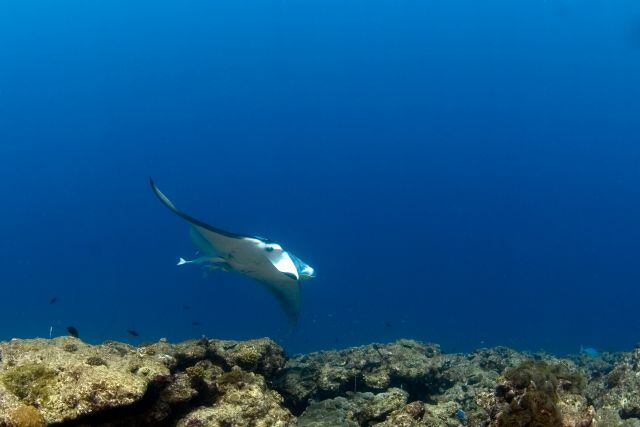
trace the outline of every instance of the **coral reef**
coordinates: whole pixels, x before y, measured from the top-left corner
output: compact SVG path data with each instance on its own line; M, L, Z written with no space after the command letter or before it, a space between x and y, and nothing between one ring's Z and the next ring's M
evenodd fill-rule
M575 367L567 363L554 362L541 360L526 360L516 366L505 370L501 381L496 388L491 404L487 409L491 416L491 426L565 426L569 427L578 426L588 426L592 424L594 415L593 408L588 406L585 399L578 394L583 390L586 382L586 376Z
M562 359L546 354L521 353L502 347L483 349L467 354L443 354L437 345L408 340L314 353L287 358L282 348L267 338L239 342L203 338L174 344L162 340L138 346L109 341L99 345L89 345L74 337L51 339L12 340L0 343L0 427L85 426L168 426L193 427L220 426L305 426L454 427L465 426L482 427L552 426L577 427L640 426L640 349L625 353L591 356L579 355Z
M294 425L294 419L290 412L282 406L282 397L276 392L268 389L263 377L255 373L242 371L237 366L229 372L221 374L217 379L216 383L218 392L215 400L211 405L200 407L192 411L177 422L177 427L210 426L236 426L255 425L256 427L283 426Z
M313 402L298 419L298 425L308 427L333 425L338 426L349 426L372 425L379 421L383 420L394 411L404 407L408 398L408 394L402 390L396 388L392 388L385 392L374 394L370 392L360 393L347 392L346 397L338 397L317 402Z
M37 339L33 340L14 340L0 344L2 359L0 366L0 395L9 393L8 402L17 402L36 408L48 424L64 422L97 412L133 404L144 396L150 382L160 382L170 375L169 369L158 359L150 357L141 357L133 346L123 355L112 351L110 345L90 346L73 337L63 337L52 340ZM68 349L71 343L78 348L72 352L65 350L65 345ZM102 363L89 363L99 358Z
M595 405L599 425L614 426L640 426L640 347L631 352L618 355L608 369L604 369L589 382L586 392L587 398Z
M367 391L376 392L384 391L391 387L401 388L409 393L412 399L420 399L433 392L441 386L440 382L446 379L442 375L445 359L441 354L438 345L420 343L412 340L400 340L389 344L374 344L342 350L313 353L293 358L288 360L282 373L276 381L276 387L284 396L289 406L297 413L301 413L309 399L322 399L336 397L347 392Z

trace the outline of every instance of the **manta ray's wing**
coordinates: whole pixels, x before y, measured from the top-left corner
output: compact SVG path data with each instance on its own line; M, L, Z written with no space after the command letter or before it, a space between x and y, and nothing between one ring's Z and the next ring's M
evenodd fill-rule
M243 240L249 237L230 232L214 227L184 213L176 208L174 204L163 194L150 178L150 184L153 191L163 204L176 214L191 224L192 228L191 237L198 247L208 253L212 251L220 255L227 255L239 246L243 245Z
M266 253L267 259L271 262L274 267L291 280L282 280L267 284L267 288L278 300L281 306L285 312L292 326L296 324L298 319L300 307L300 279L298 270L288 252L284 251L278 244L278 247Z
M297 323L300 312L300 282L287 283L279 282L277 283L270 283L265 286L269 291L278 301L281 307L285 313L291 327L293 327Z
M159 189L150 178L151 188L164 205L191 225L190 235L195 244L207 255L211 256L230 257L235 253L254 250L256 242L267 242L267 240L255 237L236 234L214 227L178 210L175 206ZM296 322L299 312L300 301L299 274L289 254L277 245L273 245L278 247L270 251L263 252L264 257L279 271L289 278L289 280L261 280L257 278L279 301L290 321Z

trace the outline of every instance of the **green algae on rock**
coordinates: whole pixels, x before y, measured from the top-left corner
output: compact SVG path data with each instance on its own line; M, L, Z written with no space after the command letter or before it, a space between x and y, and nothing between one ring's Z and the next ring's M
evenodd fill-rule
M49 396L56 374L56 372L48 368L41 363L25 363L25 364L9 368L1 374L0 379L6 388L23 402L29 405L36 405L40 406L47 403Z

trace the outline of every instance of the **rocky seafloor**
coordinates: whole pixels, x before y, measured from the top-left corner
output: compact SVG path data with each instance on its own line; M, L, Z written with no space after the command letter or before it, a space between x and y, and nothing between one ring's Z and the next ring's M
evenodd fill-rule
M628 353L604 354L597 357L582 355L564 359L545 354L520 353L504 347L482 349L466 354L444 354L437 345L407 340L287 357L283 349L270 339L230 341L203 338L174 344L163 341L137 347L113 341L91 346L71 336L52 339L16 339L0 343L0 426L11 427L64 426L166 426L189 427L220 426L497 426L640 426L640 348Z

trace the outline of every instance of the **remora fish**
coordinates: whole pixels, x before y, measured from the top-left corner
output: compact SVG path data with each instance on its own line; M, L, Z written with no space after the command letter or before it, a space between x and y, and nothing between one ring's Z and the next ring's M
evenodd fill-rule
M300 282L314 278L316 273L313 268L289 252L285 251L280 244L265 238L235 234L212 226L190 216L177 209L173 203L158 189L154 182L150 179L151 188L164 205L190 224L190 237L203 256L193 260L186 260L181 257L177 265L192 264L205 264L212 270L221 269L225 271L234 271L256 280L262 284L277 298L290 321L294 324L298 317L300 306Z

